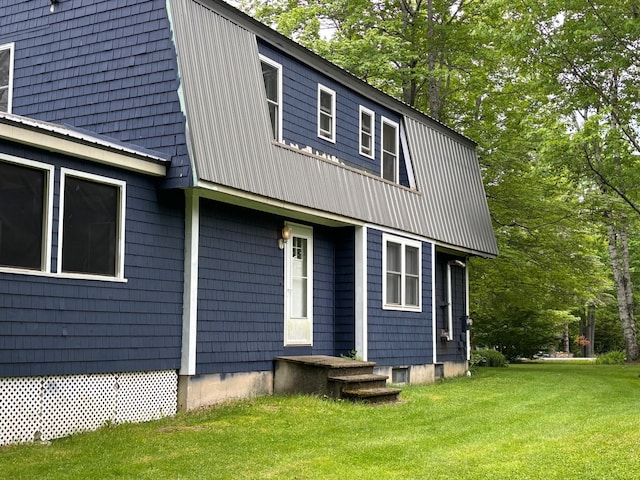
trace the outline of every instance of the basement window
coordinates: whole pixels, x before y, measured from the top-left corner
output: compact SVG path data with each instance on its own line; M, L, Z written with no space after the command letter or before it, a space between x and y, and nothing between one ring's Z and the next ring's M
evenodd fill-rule
M392 369L392 384L409 384L409 369L406 367L396 367Z

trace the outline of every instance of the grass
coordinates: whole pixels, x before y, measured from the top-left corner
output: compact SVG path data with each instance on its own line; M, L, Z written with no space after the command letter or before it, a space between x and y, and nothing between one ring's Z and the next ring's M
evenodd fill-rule
M445 381L434 385L405 387L401 404L372 407L309 397L267 397L227 404L150 423L113 426L43 444L31 444L0 448L0 477L15 479L243 479L567 479L640 479L640 366L545 364L514 365L503 369L481 369L478 375Z

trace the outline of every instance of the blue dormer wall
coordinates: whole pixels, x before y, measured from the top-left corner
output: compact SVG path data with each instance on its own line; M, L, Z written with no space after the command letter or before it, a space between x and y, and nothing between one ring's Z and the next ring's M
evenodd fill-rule
M176 56L164 2L148 1L134 2L127 0L65 0L56 4L53 11L48 0L20 2L1 0L0 44L15 42L13 97L12 113L50 122L69 125L168 155L172 158L172 166L169 172L167 186L187 186L191 178L185 135L185 122L178 97L178 78Z
M336 82L285 54L259 41L258 47L260 54L282 65L283 99L283 143L297 145L301 148L310 147L315 151L336 156L347 165L367 172L377 176L381 176L381 121L383 116L400 125L402 121L401 116L377 104ZM318 83L336 92L336 143L331 142L318 137L317 114ZM359 110L360 104L375 113L375 159L359 154ZM408 187L408 181L402 149L400 147L400 183Z

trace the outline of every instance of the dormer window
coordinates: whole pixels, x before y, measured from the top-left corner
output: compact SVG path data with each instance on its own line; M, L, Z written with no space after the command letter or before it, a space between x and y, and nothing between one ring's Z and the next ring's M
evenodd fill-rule
M282 141L282 69L281 65L271 60L261 56L261 65L269 113L272 132L274 140L278 141Z
M12 94L13 72L13 56L14 44L0 45L0 112L4 112L11 113L12 105Z
M382 163L381 167L382 177L387 180L397 183L399 175L399 163L398 159L399 155L399 135L398 133L399 129L398 124L386 118L382 117Z
M374 151L375 145L374 136L375 114L374 112L360 105L360 120L359 153L370 158L374 158Z
M335 143L336 105L336 95L334 91L320 84L318 86L318 136L324 139Z

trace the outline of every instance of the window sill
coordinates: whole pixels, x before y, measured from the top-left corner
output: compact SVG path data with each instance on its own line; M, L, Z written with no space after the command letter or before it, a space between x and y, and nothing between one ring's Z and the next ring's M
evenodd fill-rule
M399 311L417 313L421 313L422 311L422 307L420 306L410 306L396 305L390 304L392 305L384 304L382 308L385 310Z
M83 274L59 273L41 271L25 269L4 267L0 267L0 273L42 277L52 278L69 279L88 280L119 283L127 283L128 279L121 277L113 277L97 275Z

